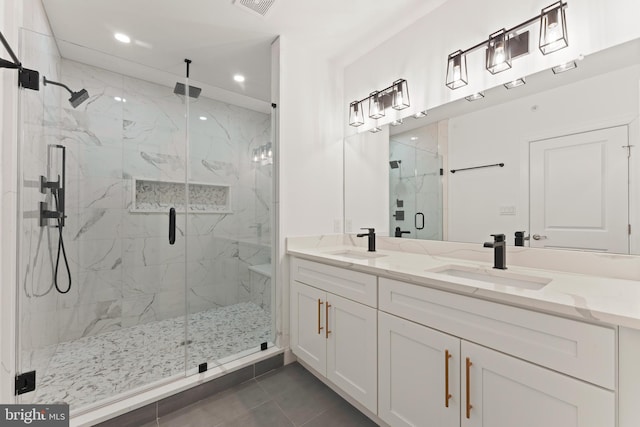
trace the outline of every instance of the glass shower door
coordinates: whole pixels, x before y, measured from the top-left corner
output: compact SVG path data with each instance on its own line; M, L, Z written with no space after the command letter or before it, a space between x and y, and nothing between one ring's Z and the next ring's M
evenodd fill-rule
M19 401L39 403L69 402L72 415L185 374L185 257L187 241L185 226L186 127L184 98L173 94L173 89L60 57L59 52L65 52L65 42L25 30L21 31L21 59L27 67L38 70L48 83L41 82L40 91L21 90L20 105L20 191L18 320L18 373L36 371L36 389L20 395ZM176 208L176 241L169 245L169 209ZM103 54L73 45L73 50L89 57ZM53 83L64 83L73 93L70 97L66 89Z
M191 202L187 216L187 234L189 238L187 249L188 356L187 361L187 372L196 372L198 366L206 362L210 368L259 351L262 346L273 344L271 266L271 229L273 154L272 119L267 102L262 112L212 99L205 91L197 98L189 98L189 146L188 183Z
M438 154L416 148L415 156L416 160L415 187L415 195L416 213L414 219L414 224L416 231L416 238L430 240L442 240L442 178L440 174L442 159Z

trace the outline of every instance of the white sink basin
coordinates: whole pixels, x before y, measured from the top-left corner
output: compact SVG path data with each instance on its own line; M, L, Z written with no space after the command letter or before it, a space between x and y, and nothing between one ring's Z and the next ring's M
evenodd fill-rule
M449 265L427 271L440 274L444 274L450 276L464 278L481 281L498 285L503 285L532 290L537 290L541 289L553 279L542 277L530 276L508 272L503 270L478 268L454 265Z
M343 257L348 258L359 260L373 259L386 256L385 254L379 254L375 252L364 252L352 250L343 250L329 253L331 255L335 255Z

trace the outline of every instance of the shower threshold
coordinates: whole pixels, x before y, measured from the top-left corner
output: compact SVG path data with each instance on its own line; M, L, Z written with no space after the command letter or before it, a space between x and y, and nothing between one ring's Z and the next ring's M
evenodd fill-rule
M183 317L161 320L62 343L32 352L31 359L43 361L38 368L38 383L35 392L22 395L22 402L49 404L59 402L69 403L72 412L136 388L191 371L205 361L211 366L222 360L228 360L235 355L246 354L247 350L259 348L260 343L272 341L270 308L264 309L251 302L242 302L234 305L206 310L189 315L187 328L188 337L185 342L185 321Z

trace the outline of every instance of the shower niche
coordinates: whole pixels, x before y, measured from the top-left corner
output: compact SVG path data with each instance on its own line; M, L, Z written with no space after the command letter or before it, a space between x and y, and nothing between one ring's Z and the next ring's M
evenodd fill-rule
M195 213L232 214L230 186L226 184L218 184L195 182L191 182L187 185L182 181L153 180L142 178L133 178L132 195L133 202L130 208L131 213L166 213L172 206L179 212L184 211L186 203L186 187L188 187L188 212Z

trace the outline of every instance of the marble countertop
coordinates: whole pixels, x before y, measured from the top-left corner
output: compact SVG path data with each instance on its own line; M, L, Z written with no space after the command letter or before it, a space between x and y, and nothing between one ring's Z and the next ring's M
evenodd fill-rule
M287 253L297 257L411 283L473 296L588 321L640 329L640 280L629 280L509 265L507 270L495 270L490 263L414 253L386 250L375 251L376 258L369 258L366 248L348 245L306 247L297 244L288 246ZM535 289L491 283L486 281L448 275L436 272L450 268L464 269L484 274L519 278L534 282L548 283L544 286L532 285Z

